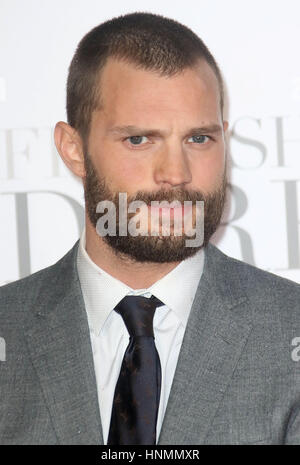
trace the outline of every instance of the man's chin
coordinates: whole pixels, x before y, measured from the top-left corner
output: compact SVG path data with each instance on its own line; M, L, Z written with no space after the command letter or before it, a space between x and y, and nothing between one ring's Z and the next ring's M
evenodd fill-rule
M186 247L186 240L191 238L179 237L166 237L158 236L154 237L138 236L133 237L129 236L104 236L103 239L106 244L110 246L114 253L118 256L124 259L128 258L137 262L168 263L182 261L196 254L197 251L202 248L202 246L194 247Z

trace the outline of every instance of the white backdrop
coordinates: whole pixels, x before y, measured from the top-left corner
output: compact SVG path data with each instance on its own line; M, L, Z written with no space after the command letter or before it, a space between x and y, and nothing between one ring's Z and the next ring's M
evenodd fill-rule
M81 184L66 169L60 160L53 143L53 127L58 120L65 120L65 87L68 67L79 40L94 26L114 16L133 11L148 11L169 16L189 26L203 39L218 61L224 76L228 92L231 138L230 147L232 160L231 181L231 203L225 215L229 223L226 228L221 228L214 241L225 253L300 283L299 223L300 139L300 2L296 0L198 0L130 1L112 0L105 2L98 0L0 0L0 225L0 284L12 281L36 271L57 261L77 240L83 225L83 192Z

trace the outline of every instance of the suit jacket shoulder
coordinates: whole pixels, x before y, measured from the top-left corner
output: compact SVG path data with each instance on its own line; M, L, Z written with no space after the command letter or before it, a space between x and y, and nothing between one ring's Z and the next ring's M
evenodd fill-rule
M69 281L72 278L76 280L76 258L79 241L77 241L71 249L60 259L56 263L26 277L7 284L0 287L0 318L4 325L5 321L13 320L16 325L27 312L44 299L48 299L52 295L54 300L59 298L60 294L67 292L66 281L66 275Z
M206 255L207 259L207 268L208 274L213 286L219 287L219 291L226 295L237 294L244 295L250 304L247 311L247 319L253 321L257 321L261 324L265 323L269 327L275 328L276 322L282 325L281 331L285 327L294 329L299 328L299 337L300 335L300 285L295 282L268 272L226 255L213 245L209 244Z

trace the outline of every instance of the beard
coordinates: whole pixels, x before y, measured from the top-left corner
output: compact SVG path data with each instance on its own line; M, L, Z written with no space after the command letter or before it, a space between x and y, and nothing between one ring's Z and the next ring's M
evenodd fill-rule
M128 259L138 262L164 263L181 261L196 254L199 249L206 246L220 223L225 203L227 178L226 180L226 168L219 186L209 194L205 194L198 190L189 191L183 188L165 191L147 192L139 191L133 196L127 196L127 207L130 202L137 200L142 201L148 206L153 201L179 201L183 206L185 201L191 201L193 206L196 201L204 201L204 214L203 239L202 244L194 247L186 246L186 241L192 238L184 232L179 236L171 235L165 236L159 235L155 236L143 235L119 235L119 209L118 200L119 192L112 191L104 178L98 175L89 155L85 155L84 159L86 175L83 180L86 211L91 224L97 229L97 223L101 214L96 212L97 204L106 200L114 203L116 210L116 235L110 235L100 236L103 240L119 258Z

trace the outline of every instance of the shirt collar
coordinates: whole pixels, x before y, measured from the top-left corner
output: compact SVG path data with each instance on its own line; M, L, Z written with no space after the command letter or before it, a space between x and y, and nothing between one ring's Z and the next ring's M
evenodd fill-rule
M185 328L192 305L203 270L204 260L204 249L200 249L195 255L182 261L172 270L147 289L140 289L136 290L131 288L124 283L103 270L91 260L86 250L86 244L85 227L80 238L77 259L77 265L79 277L91 329L97 334L99 334L104 323L110 313L121 300L127 295L145 295L149 297L152 294L163 302L170 310L174 311L177 316Z

